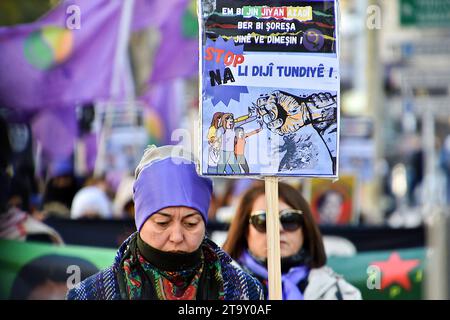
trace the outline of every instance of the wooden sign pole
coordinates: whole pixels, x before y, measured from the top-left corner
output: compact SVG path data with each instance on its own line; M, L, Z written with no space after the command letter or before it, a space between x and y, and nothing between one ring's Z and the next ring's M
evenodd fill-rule
M278 197L278 177L265 177L265 190L267 210L267 232L266 230L267 238L268 262L268 278L269 300L282 300L281 269L280 242L280 229Z

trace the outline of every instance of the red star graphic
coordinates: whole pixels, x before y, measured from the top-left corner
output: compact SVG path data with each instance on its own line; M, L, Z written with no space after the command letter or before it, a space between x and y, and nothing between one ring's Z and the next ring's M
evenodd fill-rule
M377 266L381 269L382 274L381 289L384 289L391 285L391 284L396 283L400 285L405 289L409 291L411 289L411 285L408 273L415 268L420 264L420 260L416 259L412 260L401 260L401 258L397 252L393 252L387 261L377 261L370 264Z

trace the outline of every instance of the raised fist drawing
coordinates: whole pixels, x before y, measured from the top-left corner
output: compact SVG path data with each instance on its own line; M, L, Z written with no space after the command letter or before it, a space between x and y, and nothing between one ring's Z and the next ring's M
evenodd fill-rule
M336 97L334 97L329 93L324 93L314 94L306 98L301 98L282 91L274 91L273 93L259 97L255 105L258 112L268 129L277 133L283 135L295 132L305 125L315 122L323 121L324 111L337 107Z
M319 122L336 120L337 110L337 97L330 94L330 93L326 92L324 93L314 94L308 97L308 98L305 102L309 111L311 115L311 119L314 124L316 124Z

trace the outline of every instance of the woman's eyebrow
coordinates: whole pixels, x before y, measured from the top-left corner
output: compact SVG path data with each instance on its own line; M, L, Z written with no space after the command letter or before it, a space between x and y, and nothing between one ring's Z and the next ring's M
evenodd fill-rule
M172 215L168 213L162 212L157 212L154 214L158 214L168 218L172 218Z
M160 211L155 213L156 214L158 214L168 218L173 218L173 215L168 213L162 212L164 211ZM182 217L182 219L197 215L200 215L200 213L196 211L194 211Z
M193 212L192 212L182 217L182 219L188 218L196 215L200 215L201 214L195 211Z

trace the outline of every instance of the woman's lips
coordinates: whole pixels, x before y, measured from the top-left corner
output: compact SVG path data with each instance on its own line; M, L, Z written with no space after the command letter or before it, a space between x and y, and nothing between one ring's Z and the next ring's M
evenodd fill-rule
M288 245L288 242L284 240L280 240L280 245Z

